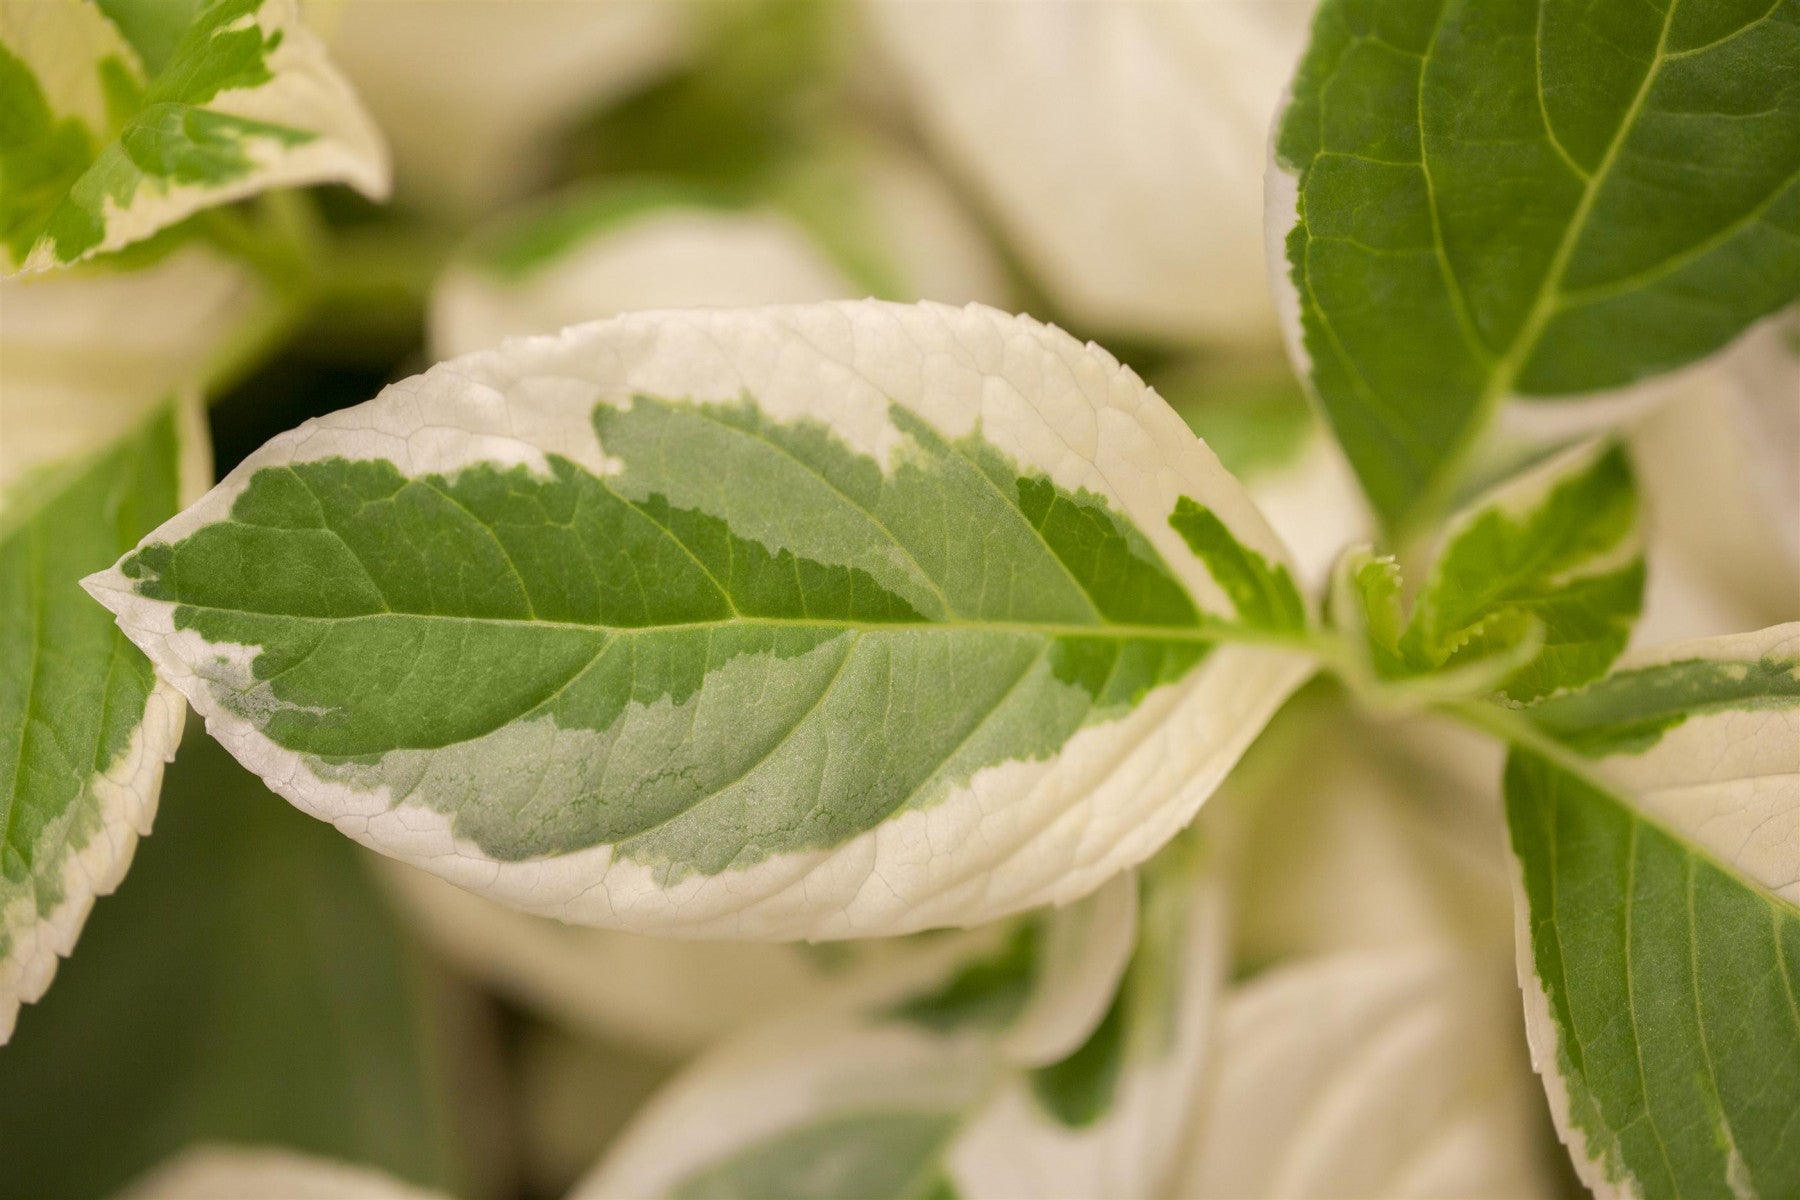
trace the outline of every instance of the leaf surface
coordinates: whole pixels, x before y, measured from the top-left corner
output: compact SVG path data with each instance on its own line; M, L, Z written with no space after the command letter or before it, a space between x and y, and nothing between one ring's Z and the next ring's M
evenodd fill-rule
M177 690L155 678L150 664L98 607L83 600L76 582L172 515L181 503L182 439L176 406L167 404L94 453L41 466L9 486L0 502L0 724L0 969L0 1043L10 1035L19 1005L42 997L61 957L70 953L95 898L116 888L131 859L136 838L150 829L163 769L180 736L186 707Z
M1037 323L984 310L858 302L798 308L631 316L461 359L274 441L90 587L238 756L300 806L370 845L518 906L582 923L774 938L876 935L985 919L1077 896L1151 853L1185 822L1309 666L1290 632L1270 632L1235 585L1248 562L1283 580L1282 552L1240 489L1155 395L1103 353ZM1211 514L1231 544L1186 538L1171 518L1188 507ZM1270 644L1214 646L1221 636Z
M895 300L1002 303L1009 292L1001 265L978 228L924 163L881 140L845 138L756 176L753 183L701 185L678 177L634 176L571 187L489 225L433 287L430 341L440 357L488 348L506 335L554 332L568 325L632 310L811 302L869 296Z
M1262 183L1268 125L1302 45L1310 5L1303 0L1269 0L1247 5L1183 5L1151 2L1045 5L1016 0L964 5L888 1L867 5L871 34L892 63L924 133L972 186L1052 299L1082 328L1167 342L1274 344L1276 328L1260 235Z
M357 847L287 807L205 738L192 738L170 770L154 837L144 840L128 880L96 913L46 1001L23 1012L14 1042L0 1052L0 1123L8 1132L7 1189L28 1196L111 1195L135 1177L197 1142L275 1147L368 1164L419 1185L456 1189L462 1165L445 1108L448 1086L438 1048L463 1026L440 1026L415 947L399 928ZM479 1054L479 1037L457 1043L460 1062ZM235 1196L288 1195L287 1191L242 1189Z
M1585 1181L1603 1194L1785 1196L1800 1188L1800 1144L1792 1118L1800 1106L1800 715L1800 628L1791 626L1666 648L1581 691L1547 701L1532 714L1538 723L1585 757L1557 759L1517 748L1506 768L1508 817L1523 879L1519 898L1520 972L1526 989L1528 1029L1559 1127Z
M1293 347L1379 514L1392 526L1442 502L1448 471L1486 420L1509 396L1552 397L1618 388L1706 357L1800 293L1800 2L1660 3L1486 0L1328 0L1277 131L1269 235L1283 237L1293 288Z
M1550 1196L1556 1193L1537 1139L1539 1102L1505 1007L1512 1003L1510 985L1446 944L1422 943L1304 958L1267 971L1225 994L1217 1034L1220 1058L1203 1107L1193 1124L1188 1156L1174 1194L1192 1200L1331 1195L1426 1197L1449 1195Z
M1353 548L1342 557L1334 579L1333 614L1365 644L1374 673L1388 679L1425 678L1426 686L1500 692L1521 703L1594 680L1622 653L1642 608L1645 580L1636 483L1624 450L1617 443L1601 442L1568 451L1503 484L1453 519L1408 617L1402 615L1402 575L1392 558L1376 558L1365 548Z
M0 11L0 91L9 109L9 128L0 146L0 165L8 184L0 204L0 237L7 269L36 271L70 264L135 242L202 209L273 187L344 181L376 199L387 192L387 163L379 135L315 38L299 22L293 0L213 0L192 10L172 45L174 6L125 25L143 47L168 56L154 73L99 6L72 0L43 0Z

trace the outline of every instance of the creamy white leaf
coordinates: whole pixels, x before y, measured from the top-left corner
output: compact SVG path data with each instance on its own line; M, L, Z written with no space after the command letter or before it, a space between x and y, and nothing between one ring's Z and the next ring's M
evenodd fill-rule
M1662 404L1632 430L1630 445L1650 509L1649 584L1636 644L1648 647L1671 641L1722 634L1800 617L1800 351L1794 342L1800 318L1792 315L1757 327L1727 353L1668 382Z
M1281 90L1302 50L1311 3L1126 2L1046 5L1014 0L975 4L926 4L876 0L867 6L877 43L895 62L928 135L973 183L1051 293L1072 318L1098 329L1174 339L1274 341L1275 321L1266 281L1261 219L1266 138Z
M850 297L854 286L793 220L773 212L729 212L677 208L650 212L624 226L606 230L516 284L494 280L475 267L452 267L435 286L431 303L431 339L435 354L443 358L492 347L508 336L546 332L632 310L816 302Z
M504 0L343 0L328 28L331 48L393 145L399 196L405 202L457 216L482 211L528 190L550 167L549 142L586 111L621 97L679 63L689 46L692 8L662 0L606 0L602 3L521 3Z
M1510 952L1511 910L1498 786L1503 755L1494 743L1442 718L1411 715L1378 721L1329 702L1297 703L1280 715L1215 800L1216 815L1239 831L1232 857L1236 951L1241 968L1349 951L1377 951L1429 941Z
M1178 873L1161 896L1149 893L1140 925L1139 955L1116 1003L1121 1006L1116 1076L1104 1081L1105 1094L1094 1116L1077 1125L1051 1113L1036 1091L1043 1084L1013 1073L949 1151L949 1173L959 1195L1036 1200L1147 1197L1168 1194L1216 1041L1217 1007L1228 955L1227 902L1213 863L1205 877Z
M376 1170L280 1149L207 1144L190 1148L155 1169L119 1194L118 1200L442 1200L441 1194L413 1187Z
M1226 995L1218 1039L1219 1061L1175 1195L1190 1200L1257 1198L1486 1196L1509 1199L1557 1194L1540 1134L1536 1092L1517 1032L1510 981L1442 945L1425 943L1379 951L1355 951L1294 962L1259 975Z
M941 181L912 155L875 141L845 145L817 165L832 176L821 181L803 169L767 203L745 208L704 204L676 195L621 216L593 217L591 228L539 261L497 268L474 254L451 266L433 287L429 333L435 355L448 357L494 346L509 335L555 332L570 325L636 310L792 304L856 298L872 290L856 271L779 202L783 192L834 189L845 193L815 220L832 220L845 205L856 211L835 239L856 242L859 256L880 262L887 283L905 292L885 298L1004 305L1009 291L1002 268L976 228ZM519 235L540 220L569 220L556 206L581 200L580 191L549 200L547 218L529 209L494 227L493 235ZM588 194L604 202L603 188Z
M4 434L0 439L0 490L41 464L94 452L143 419L150 409L173 392L202 379L211 356L253 320L268 294L245 267L200 243L188 243L143 269L116 270L99 267L0 279L0 361L5 362L0 387ZM199 480L210 472L209 449L203 441L190 442L192 478Z
M1005 948L1018 934L1000 926L952 936L909 962L864 967L787 1015L747 1028L706 1053L665 1089L573 1193L570 1200L685 1194L704 1176L743 1190L778 1188L784 1194L863 1194L879 1180L924 1181L941 1172L948 1146L1012 1067L1004 1051L1006 1040L1041 1000L1059 1005L1050 988L1079 979L1081 992L1116 989L1131 928L1104 915L1135 894L1127 876L1087 900L1043 918L1032 946L1068 940L1073 952L1066 969L1040 976L1030 954L1022 962ZM1008 1006L964 1008L970 970L999 970L975 986L1011 996ZM1072 1027L1077 1042L1090 1031Z
M1137 985L1140 1016L1168 1017L1132 1026L1117 1083L1108 1078L1100 1123L1074 1130L1039 1108L1024 1083L1039 1046L1022 1061L1008 1053L1042 1001L1059 1004L1064 991L1112 994L1119 989L1131 926L1107 915L1135 894L1127 878L1080 904L1040 919L1031 962L992 956L997 937L944 947L935 969L861 971L803 1012L743 1033L705 1055L664 1092L574 1194L575 1199L685 1195L707 1191L804 1196L923 1194L936 1180L960 1195L1137 1196L1171 1156L1205 1037L1220 960L1220 894L1214 882L1197 880L1191 855L1166 875L1159 920L1176 939L1155 948L1157 979ZM984 987L993 995L1022 982L1032 996L1010 1017L975 998ZM1084 1023L1068 1025L1064 1054L1101 1035L1102 1014L1089 1008ZM1045 950L1062 945L1062 967L1044 958Z
M735 1030L789 1012L853 970L918 952L907 939L871 939L818 948L785 943L690 941L575 926L517 911L404 864L390 863L382 873L396 899L433 946L461 972L492 987L566 1027L595 1038L623 1042L669 1059L685 1058Z

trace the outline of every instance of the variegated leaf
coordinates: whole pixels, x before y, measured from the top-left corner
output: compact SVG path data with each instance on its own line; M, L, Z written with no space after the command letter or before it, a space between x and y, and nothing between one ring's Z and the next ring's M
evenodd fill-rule
M1306 615L1278 545L1240 488L1157 397L1107 355L1043 325L984 309L861 303L623 317L453 361L274 441L89 587L204 714L212 732L283 795L365 843L519 907L587 924L765 938L868 936L979 921L1080 896L1152 853L1184 824L1310 665L1297 646Z
M61 956L70 953L95 897L117 886L154 814L162 770L180 735L186 704L173 686L155 680L150 665L77 584L197 496L211 476L206 441L191 403L170 404L170 391L190 392L195 369L237 326L233 311L253 311L258 291L245 272L198 246L189 246L130 273L94 269L0 280L0 359L0 652L0 830L0 1042L10 1034L18 1005L41 997Z
M0 261L10 270L34 271L63 266L133 243L200 210L271 188L331 181L347 183L376 198L388 187L386 153L372 123L313 35L299 22L294 0L212 0L192 10L164 60L153 71L98 5L75 0L36 0L0 8L0 95L6 98L9 128L0 150Z
M1800 626L1788 626L1662 648L1581 691L1548 700L1529 712L1535 723L1569 750L1514 749L1506 780L1509 821L1522 875L1518 906L1520 972L1533 1051L1561 1131L1583 1180L1601 1194L1651 1197L1708 1194L1781 1197L1800 1190L1800 1140L1793 1131L1800 1105L1800 758Z

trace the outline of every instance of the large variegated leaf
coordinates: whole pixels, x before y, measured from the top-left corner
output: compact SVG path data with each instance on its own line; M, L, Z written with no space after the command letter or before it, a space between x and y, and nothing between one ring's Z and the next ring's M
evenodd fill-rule
M1642 3L1631 0L1325 0L1274 143L1269 235L1283 240L1291 275L1289 339L1377 510L1389 524L1408 523L1447 500L1458 460L1496 409L1512 396L1555 397L1619 388L1705 357L1800 293L1800 2Z
M294 802L369 845L520 907L584 923L758 938L864 936L982 920L1079 896L1152 853L1184 824L1310 665L1292 646L1306 617L1279 548L1238 486L1157 397L1103 352L1035 322L984 310L858 302L801 308L634 315L456 360L271 442L209 495L89 585L235 754Z
M1423 943L1383 950L1353 951L1297 961L1253 978L1225 995L1217 1036L1220 1058L1173 1195L1189 1200L1276 1200L1320 1196L1416 1197L1479 1196L1505 1200L1557 1195L1537 1098L1518 1033L1510 984L1445 945Z
M1256 3L1176 3L1142 0L1047 5L1020 0L960 4L875 0L867 6L877 44L890 56L927 133L977 189L1054 300L1086 327L1160 339L1275 342L1261 234L1261 201L1268 124L1278 102L1280 85L1300 53L1311 0L1260 0Z
M385 152L375 129L315 38L298 21L294 0L211 0L192 9L168 8L186 19L167 55L153 72L98 5L75 0L35 0L0 8L0 95L6 98L8 130L0 149L0 261L9 269L39 270L70 264L134 242L199 210L274 187L341 180L376 198L388 188ZM168 35L167 22L152 22L153 32Z
M1600 1193L1650 1197L1716 1194L1781 1197L1800 1192L1800 1143L1793 1117L1800 1109L1800 760L1800 626L1787 625L1752 634L1670 646L1576 693L1548 700L1531 713L1538 725L1572 748L1559 754L1514 750L1506 776L1508 811L1522 882L1518 908L1520 969L1533 1048L1559 1127L1584 1180Z
M845 985L849 1002L836 1001L745 1035L703 1058L659 1099L574 1195L578 1198L718 1195L899 1198L942 1196L1133 1198L1156 1194L1164 1186L1198 1081L1222 962L1221 897L1192 844L1182 841L1146 867L1139 945L1131 952L1131 922L1117 920L1119 899L1131 902L1131 889L1113 885L1072 909L1035 917L996 949L961 954L952 973L913 974L895 986L864 979Z

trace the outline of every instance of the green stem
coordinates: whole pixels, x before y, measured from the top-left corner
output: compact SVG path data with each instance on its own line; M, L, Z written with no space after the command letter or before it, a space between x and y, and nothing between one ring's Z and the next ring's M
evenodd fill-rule
M1612 786L1598 776L1591 761L1541 730L1520 711L1481 700L1446 701L1433 706L1436 711L1497 739L1510 746L1528 751L1601 790L1611 792Z

